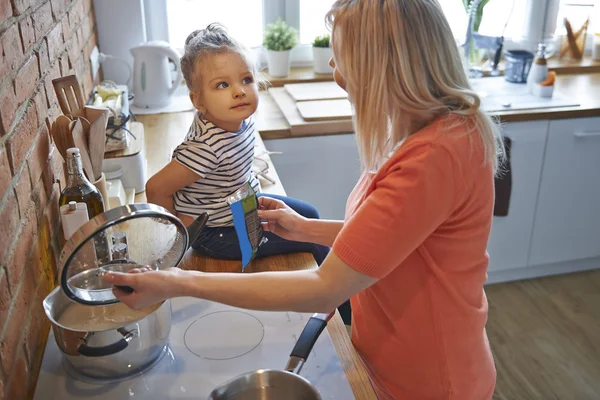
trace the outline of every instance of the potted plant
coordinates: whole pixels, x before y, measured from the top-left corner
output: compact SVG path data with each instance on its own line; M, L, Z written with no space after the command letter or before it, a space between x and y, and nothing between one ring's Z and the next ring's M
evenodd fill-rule
M290 26L284 21L279 18L276 22L266 25L263 44L267 51L268 73L274 77L284 77L289 74L290 64L290 53L292 48L298 43L297 30Z
M314 69L315 73L324 74L329 74L333 73L333 68L328 64L333 54L330 45L330 34L325 34L316 37L313 42L313 57Z

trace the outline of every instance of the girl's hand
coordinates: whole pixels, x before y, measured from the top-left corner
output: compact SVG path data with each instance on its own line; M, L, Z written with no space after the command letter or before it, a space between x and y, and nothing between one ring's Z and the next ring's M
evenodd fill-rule
M150 267L134 268L127 273L112 272L105 274L103 278L105 282L114 285L130 286L134 290L131 294L114 287L113 292L117 299L131 308L136 309L142 309L179 295L178 278L186 273L178 268L170 268L158 271L151 270Z
M296 241L303 241L304 232L302 228L308 219L297 213L283 202L279 200L265 196L258 197L259 203L258 215L262 222L263 229L272 233L284 239Z

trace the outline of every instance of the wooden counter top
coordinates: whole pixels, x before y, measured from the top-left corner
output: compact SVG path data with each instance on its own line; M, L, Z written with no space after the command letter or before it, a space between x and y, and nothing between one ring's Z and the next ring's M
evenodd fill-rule
M499 117L502 122L513 122L539 120L596 117L600 115L600 73L593 74L558 75L555 90L566 96L577 99L580 105L575 107L564 107L496 112L492 114ZM292 137L289 124L280 109L267 92L261 92L257 120L259 130L263 139L275 139ZM295 138L303 135L294 135Z
M183 139L187 132L193 117L193 112L163 114L138 116L137 119L145 125L145 146L148 163L148 178L169 162L172 151ZM329 322L327 328L356 399L361 400L373 400L377 399L363 365L348 335L339 313L334 316ZM278 271L308 269L317 268L316 262L309 252L275 256L254 260L246 269L245 273L271 271ZM240 268L239 262L212 259L207 257L201 256L190 250L186 254L180 266L181 268L198 270L206 272L239 272ZM265 152L262 140L258 137L255 154L268 161L269 165L268 176L277 183L273 184L261 179L261 184L264 192L269 193L286 194L269 157ZM145 193L141 193L136 196L136 203L145 201ZM270 120L266 118L259 127L268 124Z

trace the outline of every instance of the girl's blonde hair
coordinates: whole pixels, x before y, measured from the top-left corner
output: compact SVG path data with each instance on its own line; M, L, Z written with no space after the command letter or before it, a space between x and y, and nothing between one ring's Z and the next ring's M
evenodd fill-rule
M362 166L368 170L375 170L404 139L441 115L455 114L468 126L468 133L476 132L480 136L485 152L485 161L491 163L496 172L498 165L498 159L503 153L504 147L497 124L480 109L480 97L472 91L455 41L449 25L437 0L336 0L325 19L332 30L336 66L346 81L346 89L355 110L354 123Z
M191 91L193 88L193 82L202 78L196 74L195 68L196 62L202 62L202 58L208 55L230 52L237 53L246 61L255 80L260 88L266 87L266 81L260 72L248 49L228 34L227 29L219 23L211 23L204 29L197 30L189 34L185 42L184 54L180 60L181 69L187 86Z

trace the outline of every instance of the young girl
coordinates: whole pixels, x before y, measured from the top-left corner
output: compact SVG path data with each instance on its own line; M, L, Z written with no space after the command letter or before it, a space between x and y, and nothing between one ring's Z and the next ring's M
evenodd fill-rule
M185 53L181 59L181 68L190 93L190 98L197 111L184 141L174 150L172 161L148 181L146 187L147 202L160 205L175 213L187 226L204 211L210 215L207 226L193 245L194 249L206 255L223 259L241 259L241 252L230 209L226 199L248 182L255 192L259 193L259 182L251 171L254 156L255 124L252 117L258 106L258 72L246 49L230 36L224 28L217 24L211 24L205 29L197 30L189 35L185 43ZM285 240L265 231L268 241L259 248L256 257L293 252L311 252L320 265L328 251L328 247ZM283 201L306 218L319 218L318 213L314 207L302 201L280 197Z
M252 309L327 312L351 295L352 313L352 340L362 358L380 400L434 399L439 400L489 400L494 392L496 372L485 329L488 308L484 287L488 262L486 247L492 223L494 199L494 172L497 167L497 155L502 152L498 129L480 108L480 99L470 88L452 32L437 0L337 0L328 15L332 28L334 79L347 91L354 108L356 137L364 171L347 202L345 221L308 220L298 215L280 201L262 196L260 216L269 230L285 238L333 246L319 270L258 274L208 274L178 270L110 275L107 281L135 288L131 295L115 289L120 300L138 309L170 297L188 295Z

